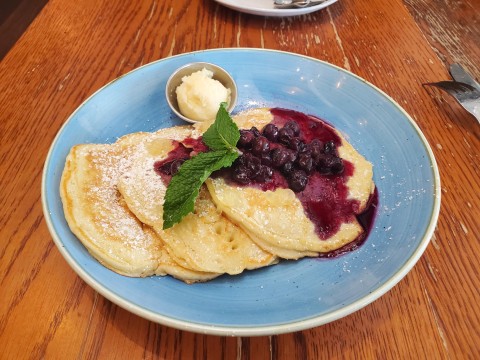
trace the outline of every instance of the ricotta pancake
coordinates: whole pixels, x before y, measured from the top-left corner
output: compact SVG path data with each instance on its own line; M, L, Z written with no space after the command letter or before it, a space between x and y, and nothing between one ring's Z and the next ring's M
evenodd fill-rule
M166 245L172 258L182 266L203 272L235 274L241 273L245 269L250 270L269 265L276 262L276 257L260 248L245 231L230 221L213 203L206 187L202 187L195 204L194 212L187 215L181 222L166 230L163 230L163 206L168 179L162 178L156 169L157 165L166 159L171 151L176 151L181 144L170 142L170 146L158 146L143 153L137 155L129 170L123 173L119 180L118 188L130 210L144 223L152 227Z
M280 187L265 191L255 186L243 186L227 181L225 177L215 177L208 179L206 183L215 204L235 223L244 229L263 248L282 258L295 259L305 256L313 256L338 249L356 239L364 232L355 215L360 214L365 208L374 189L372 165L361 156L346 140L339 131L325 124L340 140L340 144L337 148L339 157L353 165L354 172L343 179L336 178L331 180L327 177L317 174L311 177L309 181L331 186L332 191L325 195L323 190L316 193L308 188L297 194L288 188ZM308 214L310 208L323 206L322 202L332 202L331 207L332 211L336 211L335 199L330 197L341 187L345 187L348 194L346 198L353 210L333 233L328 231L328 237L322 235ZM273 121L274 117L269 109L256 109L233 117L240 129L250 129L253 125L260 130L267 124ZM309 202L302 201L308 196Z
M162 241L154 231L137 219L127 206L117 189L118 180L121 174L129 169L133 160L145 145L161 147L163 138L185 137L191 135L191 127L171 129L153 134L147 133L137 133L125 136L112 145L88 144L74 146L68 154L60 185L60 193L66 219L72 231L94 257L105 266L116 272L127 276L138 277L169 274L187 282L204 281L214 278L220 274L200 272L181 266L172 259Z
M60 185L60 193L67 221L72 231L98 261L113 271L128 276L170 275L188 283L210 280L222 274L238 274L244 271L275 264L279 258L296 259L334 251L360 238L365 232L357 218L367 207L374 189L372 165L359 154L339 131L314 117L287 110L259 108L247 111L233 117L240 129L249 130L250 145L236 145L243 153L234 166L212 175L200 189L193 212L169 229L163 230L163 205L167 186L172 176L183 161L196 153L207 150L200 137L212 123L198 123L193 126L178 126L151 133L135 133L123 137L113 144L89 144L73 146L67 158ZM287 130L295 133L296 143L291 138L283 143L279 136L266 145L259 140L266 125L285 130L296 116L303 130ZM317 157L314 164L314 142L318 137L321 144L320 156L333 158L338 162L323 168ZM292 183L292 167L305 178ZM290 162L290 170L273 155L283 153L285 161ZM251 170L248 180L238 171L241 165ZM300 161L301 154L308 153L307 160Z

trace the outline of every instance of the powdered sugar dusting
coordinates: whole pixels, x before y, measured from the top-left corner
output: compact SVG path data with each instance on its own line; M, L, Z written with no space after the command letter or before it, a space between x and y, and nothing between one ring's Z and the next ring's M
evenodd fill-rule
M124 203L118 190L117 186L119 177L131 167L132 161L136 158L137 154L136 147L130 148L125 148L117 144L96 147L87 154L90 161L90 167L89 172L91 177L90 181L95 185L87 188L87 197L92 205L92 209L94 216L94 222L99 225L107 238L122 244L131 249L140 250L145 250L154 244L154 238L144 231L142 224L135 218Z

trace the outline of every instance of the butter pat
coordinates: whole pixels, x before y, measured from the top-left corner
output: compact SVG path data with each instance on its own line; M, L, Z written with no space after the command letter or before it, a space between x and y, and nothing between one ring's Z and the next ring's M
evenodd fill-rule
M209 121L214 120L222 102L230 103L231 90L227 88L217 80L213 79L213 72L205 68L182 78L182 84L176 88L177 102L181 113L185 116L193 120L200 121Z

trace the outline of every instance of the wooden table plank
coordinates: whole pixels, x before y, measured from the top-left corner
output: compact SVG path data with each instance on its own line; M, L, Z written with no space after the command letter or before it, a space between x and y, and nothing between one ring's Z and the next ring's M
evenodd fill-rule
M446 0L404 0L410 12L419 26L439 58L444 64L446 68L452 63L457 62L461 64L477 78L480 76L480 65L478 61L480 57L480 18L479 14L480 0L460 1L453 2Z

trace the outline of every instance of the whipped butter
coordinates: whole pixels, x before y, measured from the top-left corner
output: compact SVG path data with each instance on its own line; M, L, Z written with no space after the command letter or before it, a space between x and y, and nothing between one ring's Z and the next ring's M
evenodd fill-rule
M214 120L218 111L221 102L230 103L231 90L225 87L222 83L217 80L213 79L213 72L205 68L182 78L182 83L176 89L177 100L180 112L185 116L193 120L200 121L209 121Z

